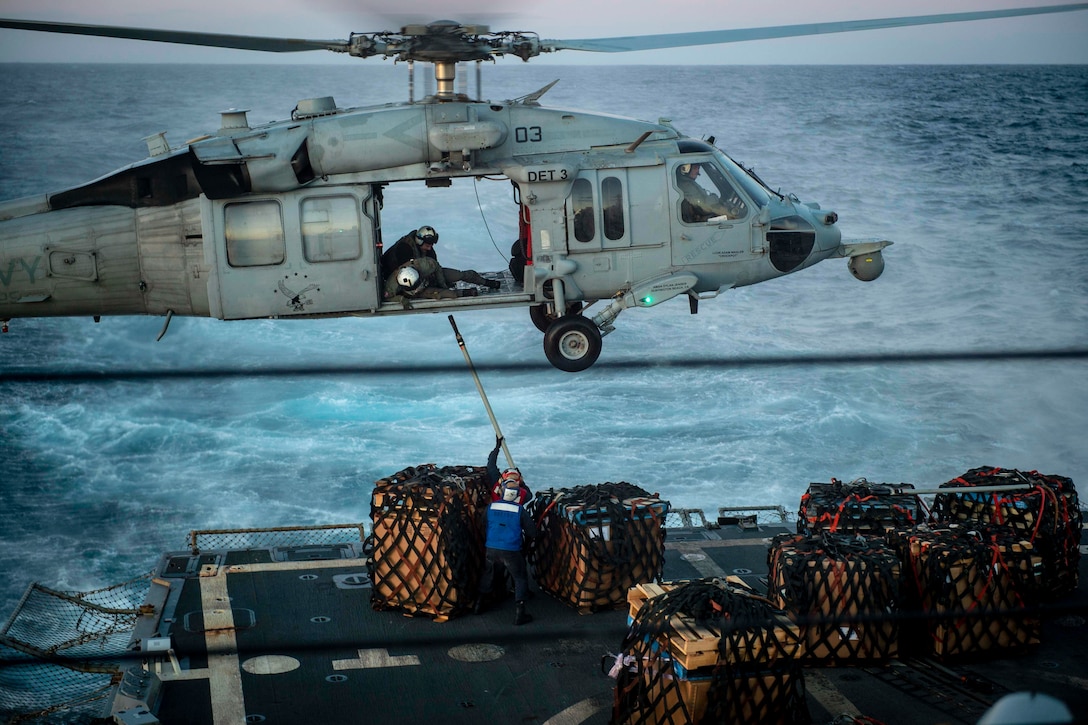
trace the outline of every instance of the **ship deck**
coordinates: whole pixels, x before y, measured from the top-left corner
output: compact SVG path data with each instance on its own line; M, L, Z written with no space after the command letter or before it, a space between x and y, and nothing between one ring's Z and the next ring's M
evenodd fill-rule
M358 544L177 552L164 555L147 601L155 615L139 617L134 643L155 677L126 677L112 705L115 721L179 723L607 723L611 717L614 681L606 673L625 637L629 612L614 610L583 614L538 589L527 605L535 621L514 627L511 598L477 615L467 614L441 622L370 608L370 581ZM1088 631L1085 626L1086 597L1082 587L1044 617L1040 645L1016 656L991 653L975 661L939 662L933 659L898 659L854 666L804 667L804 686L813 723L830 723L844 715L869 717L884 723L974 723L1001 695L1020 690L1043 692L1063 700L1079 720L1088 720ZM759 592L765 592L769 538L793 530L789 523L746 523L668 528L664 580L738 576ZM137 704L157 701L150 714Z

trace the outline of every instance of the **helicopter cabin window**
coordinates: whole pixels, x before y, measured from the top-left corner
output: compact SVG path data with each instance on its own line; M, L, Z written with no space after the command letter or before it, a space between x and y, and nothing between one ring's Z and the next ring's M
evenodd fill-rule
M282 264L285 259L285 235L281 208L277 202L272 200L228 204L224 208L224 230L228 263L233 267L264 266Z
M589 242L593 240L596 233L595 226L592 186L589 180L584 178L580 178L575 180L572 190L571 198L573 206L574 232L576 240L580 242Z
M300 211L302 244L305 259L310 262L332 262L359 259L362 250L359 217L355 199L350 196L332 196L303 199Z
M680 212L682 221L688 223L702 223L714 218L725 216L730 219L739 219L747 216L748 207L719 168L709 163L689 163L678 165L676 169L676 186L681 195Z
M601 184L602 206L603 225L606 238L613 241L623 238L625 229L622 187L622 183L617 177L606 177Z

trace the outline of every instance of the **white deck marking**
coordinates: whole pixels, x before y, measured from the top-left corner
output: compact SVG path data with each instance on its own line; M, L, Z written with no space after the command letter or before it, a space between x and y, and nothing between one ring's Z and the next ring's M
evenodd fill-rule
M284 655L260 655L251 658L242 663L242 667L247 673L258 675L268 675L281 674L293 671L299 668L301 664L296 658Z
M201 576L199 580L204 621L205 641L208 651L208 670L213 722L217 725L234 725L245 722L245 709L233 617L227 587L227 567L221 567L215 576Z
M724 579L727 574L709 557L702 553L703 545L707 542L699 541L697 542L678 542L670 544L670 548L680 553L682 558L694 568L704 577L715 577Z
M405 666L420 665L419 657L413 655L389 656L387 649L359 649L357 659L332 660L332 665L335 670L362 669L372 669Z
M252 573L266 571L278 571L303 570L346 567L356 566L360 572L366 573L365 563L358 559L329 559L325 560L309 560L276 562L241 564L228 567L230 573Z
M582 700L561 711L545 721L542 725L579 725L605 708L611 708L613 699L612 693L610 692Z

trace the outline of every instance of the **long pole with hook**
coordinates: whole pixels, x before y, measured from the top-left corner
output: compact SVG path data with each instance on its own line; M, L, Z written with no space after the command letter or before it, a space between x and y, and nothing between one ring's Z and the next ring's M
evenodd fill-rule
M449 315L448 318L456 337L459 346L464 356L493 427L497 438L501 440L501 446L510 468L516 468L500 428L470 357L465 343L455 322L453 315Z

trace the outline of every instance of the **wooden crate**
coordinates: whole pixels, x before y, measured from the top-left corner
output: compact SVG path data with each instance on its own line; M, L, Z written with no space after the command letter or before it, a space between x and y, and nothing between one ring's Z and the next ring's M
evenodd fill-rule
M667 630L658 635L658 643L666 648L669 656L685 673L718 665L721 629L711 624L697 624L692 618L682 615L675 615L669 619ZM773 630L776 644L773 648L759 642L738 642L727 652L729 664L765 662L781 657L792 658L798 655L800 648L799 629L784 613L775 613ZM685 585L686 581L639 584L628 592L629 616L633 620L648 600ZM754 596L747 585L737 577L727 577L727 581L735 590Z
M1076 592L1079 584L1080 544L1083 517L1074 483L1068 477L981 466L939 486L943 490L934 499L934 519L944 525L959 522L969 525L999 525L1011 528L1034 545L1036 554L1042 557L1044 570L1043 595L1046 600L1054 600ZM985 492L973 491L974 486L1021 484L1031 486L1027 489Z

